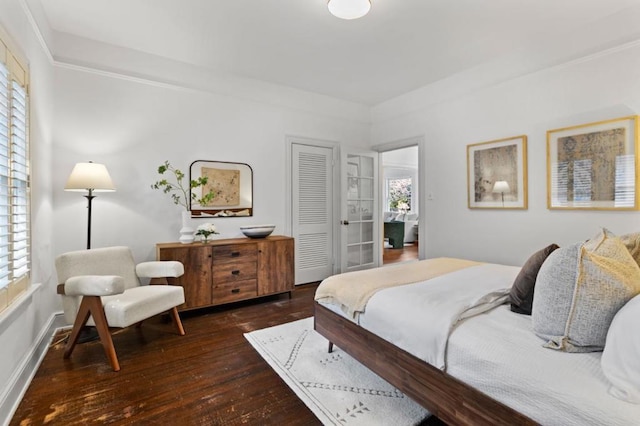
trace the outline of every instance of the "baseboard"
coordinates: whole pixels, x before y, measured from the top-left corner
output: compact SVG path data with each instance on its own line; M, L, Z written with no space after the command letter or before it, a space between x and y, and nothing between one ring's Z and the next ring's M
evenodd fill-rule
M8 425L28 388L53 339L54 334L58 328L67 327L63 313L61 312L51 316L48 324L39 335L28 354L16 370L10 380L8 390L0 402L0 423L3 425Z

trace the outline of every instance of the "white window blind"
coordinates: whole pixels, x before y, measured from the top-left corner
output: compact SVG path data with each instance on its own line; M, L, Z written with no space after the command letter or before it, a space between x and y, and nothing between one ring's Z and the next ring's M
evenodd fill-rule
M0 41L0 311L7 307L28 285L30 269L30 192L29 169L29 105L27 83L28 76L24 68L10 51L5 44Z

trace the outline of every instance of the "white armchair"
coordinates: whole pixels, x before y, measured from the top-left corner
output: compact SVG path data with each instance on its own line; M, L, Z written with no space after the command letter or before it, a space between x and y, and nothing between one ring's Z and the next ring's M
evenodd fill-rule
M158 314L169 311L180 335L185 333L176 307L184 302L184 289L180 286L151 284L167 284L166 277L178 277L184 274L183 264L175 261L147 262L135 265L131 251L126 247L110 247L64 253L57 257L55 262L59 284L57 290L63 297L64 316L68 324L74 324L65 349L64 358L68 359L73 351L81 330L87 325L94 325L98 332L107 357L114 371L120 371L119 364L109 329L109 327L125 328ZM139 278L150 278L150 285L141 285Z

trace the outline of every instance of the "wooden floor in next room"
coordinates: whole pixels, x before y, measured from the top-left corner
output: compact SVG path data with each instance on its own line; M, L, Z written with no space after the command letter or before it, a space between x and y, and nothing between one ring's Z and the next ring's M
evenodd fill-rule
M419 255L418 252L418 243L417 241L413 243L406 244L401 248L394 249L396 248L385 247L383 251L383 265L408 261L417 260Z
M145 322L141 329L133 327L115 333L114 342L122 368L120 372L113 372L106 360L101 344L95 341L77 346L70 360L63 360L63 344L55 339L16 412L10 425L78 425L91 424L190 425L320 425L319 421L244 338L243 333L312 316L316 283L296 287L290 299L284 295L181 314L187 335L175 335L173 324L164 322L158 317ZM425 424L437 424L434 418Z

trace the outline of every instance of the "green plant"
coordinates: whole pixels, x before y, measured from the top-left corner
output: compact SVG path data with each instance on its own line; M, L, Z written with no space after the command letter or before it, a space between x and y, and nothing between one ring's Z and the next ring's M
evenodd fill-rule
M192 190L199 187L204 187L208 181L207 177L202 176L195 180L191 180L187 189L184 182L185 175L182 171L172 166L169 161L165 161L162 165L159 166L157 172L161 175L168 173L172 174L175 182L171 182L165 178L157 181L151 185L152 189L162 190L164 194L169 194L175 204L184 207L188 212L189 208L189 204L187 200L194 202L202 206L206 206L215 196L215 192L211 190L199 199Z

